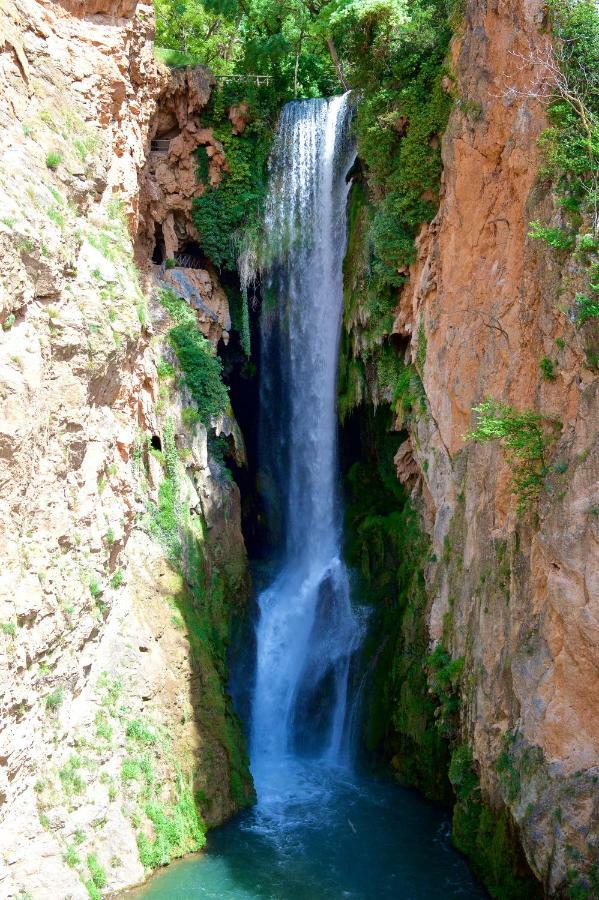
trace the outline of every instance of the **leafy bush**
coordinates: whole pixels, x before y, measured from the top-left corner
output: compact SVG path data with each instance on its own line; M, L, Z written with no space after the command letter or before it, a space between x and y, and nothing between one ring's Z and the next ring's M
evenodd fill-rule
M204 193L193 201L193 220L201 240L202 249L216 266L235 271L237 264L238 250L242 240L242 234L247 224L261 221L267 185L266 165L272 134L271 127L261 122L253 122L248 126L242 135L232 135L229 127L216 128L216 136L224 145L227 162L227 169L217 186L207 185Z
M61 705L63 701L63 693L62 688L59 687L46 696L45 704L47 709L51 711L57 710Z
M513 468L512 488L518 499L517 504L518 510L521 514L530 502L538 498L547 470L547 457L550 446L562 424L529 410L518 411L508 406L489 399L473 409L478 415L477 427L467 435L465 439L483 443L497 440L501 441L507 452L508 461Z
M186 407L182 409L181 417L183 422L186 426L191 428L201 421L201 417L198 411L195 407Z
M124 580L124 576L122 570L117 569L113 576L112 576L110 584L113 589L117 589L123 584Z

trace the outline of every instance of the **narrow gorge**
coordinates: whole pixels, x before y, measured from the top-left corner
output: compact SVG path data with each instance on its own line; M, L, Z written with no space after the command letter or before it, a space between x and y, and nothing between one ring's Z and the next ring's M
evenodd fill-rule
M297 0L284 7L271 0L0 0L0 114L5 140L0 166L0 515L3 555L0 583L0 898L256 898L599 897L599 460L597 380L599 345L599 12L593 0Z

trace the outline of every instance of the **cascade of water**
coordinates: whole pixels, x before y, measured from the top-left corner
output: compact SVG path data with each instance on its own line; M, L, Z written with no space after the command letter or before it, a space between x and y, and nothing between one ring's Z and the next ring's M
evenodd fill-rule
M259 795L264 775L285 758L304 754L341 764L347 747L348 678L351 659L362 638L362 626L350 603L348 575L340 556L341 516L337 490L336 375L343 298L342 265L346 240L347 175L355 154L349 134L351 110L347 95L326 100L295 101L284 107L272 154L266 221L267 270L262 317L262 372L261 395L262 480L270 497L270 513L283 537L278 573L270 587L259 595L259 618L256 628L257 660L251 736L252 765Z

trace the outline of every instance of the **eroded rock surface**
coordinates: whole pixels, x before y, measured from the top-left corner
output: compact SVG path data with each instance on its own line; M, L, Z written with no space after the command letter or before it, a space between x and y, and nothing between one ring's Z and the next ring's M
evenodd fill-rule
M201 645L197 594L177 571L151 517L165 476L165 429L169 429L178 459L180 488L192 520L211 523L198 545L207 606L214 581L220 577L220 600L209 610L215 630L226 626L228 590L242 603L248 587L237 490L209 456L206 429L182 415L190 401L157 375L162 357L176 364L165 338L169 323L151 276L135 268L131 236L139 226L139 190L160 94L169 78L152 58L153 16L151 3L124 1L59 2L0 2L0 120L4 131L0 168L0 440L0 675L3 687L0 726L0 896L5 897L87 897L91 856L103 868L108 888L120 888L142 879L158 826L148 815L148 798L166 812L199 797L205 823L219 823L243 803L245 773L239 769L236 793L231 786L232 758L243 760L240 735L223 692L224 663ZM229 326L227 299L207 272L195 272L200 325L215 344ZM205 79L191 77L186 87L189 109L205 101Z

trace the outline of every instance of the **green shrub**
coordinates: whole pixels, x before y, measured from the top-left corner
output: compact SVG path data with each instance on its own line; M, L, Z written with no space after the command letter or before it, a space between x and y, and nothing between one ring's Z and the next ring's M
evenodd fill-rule
M166 379L173 378L176 373L174 368L171 363L161 359L157 366L157 374L160 379Z
M426 659L426 666L428 674L430 689L439 702L436 719L437 725L445 735L451 735L457 726L456 715L459 711L460 701L459 689L464 667L464 657L453 659L449 653L442 644L438 644L430 655Z
M173 258L167 258L165 261L164 266L165 264L165 269L169 270L172 269L176 267L176 260Z
M575 299L576 307L576 325L580 327L591 319L599 317L599 298L594 299L582 294L577 294Z
M96 725L96 733L97 737L109 742L112 740L113 729L104 715L100 712L98 712L95 719Z
M470 748L465 744L456 746L452 753L449 769L449 777L457 797L460 800L466 800L470 798L474 795L478 795L480 790L479 781L475 768L473 757Z
M464 438L481 444L496 440L502 442L513 472L512 489L518 498L517 503L518 510L521 514L530 502L538 498L547 470L547 459L550 446L561 427L560 423L529 410L518 411L511 407L489 399L473 409L478 415L477 427Z
M52 170L56 170L62 161L63 157L61 151L53 150L49 151L46 157L46 166Z
M185 407L182 411L182 420L184 424L188 427L192 427L202 420L198 411L195 407Z
M81 794L85 789L86 784L80 773L82 765L82 761L79 756L73 755L59 771L59 777L65 793L69 796Z
M530 223L530 229L528 236L532 238L544 241L552 249L565 251L573 249L575 241L574 236L570 233L565 232L561 227L542 226L537 220Z
M102 596L103 591L101 586L98 580L94 577L91 577L88 584L90 594L95 600Z
M100 892L91 879L84 882L85 887L91 900L102 900L101 894Z
M168 339L176 354L180 366L184 374L184 380L196 404L203 423L209 427L212 419L226 410L228 405L228 391L221 378L222 366L220 359L216 356L211 344L196 328L182 323L169 331Z
M63 701L63 693L62 688L59 687L46 696L45 703L47 709L51 711L57 710L61 705Z
M154 46L154 54L157 59L168 66L177 68L203 64L205 60L191 54L165 47Z
M5 635L12 637L16 637L16 626L14 622L7 621L0 623L0 628Z
M145 754L138 757L128 757L124 759L121 768L121 778L123 782L132 781L144 782L147 787L152 785L154 781L154 774L151 759Z
M171 289L160 291L159 299L177 325L168 332L168 337L184 376L184 381L197 405L199 415L202 422L209 428L212 418L225 411L228 406L228 391L221 378L222 365L211 344L201 333L198 327L195 313L182 298L178 297Z
M556 380L556 375L554 370L555 364L552 360L545 356L540 360L539 364L543 377L547 380L553 382Z
M118 589L122 585L124 581L124 577L123 573L121 569L117 569L113 576L112 576L110 584L113 589Z
M64 213L56 206L50 207L46 210L46 212L49 218L61 229L63 229L66 221Z
M3 324L3 330L9 330L13 326L16 320L16 316L11 312L6 318Z
M215 135L223 144L227 162L227 171L223 172L220 183L215 187L207 183L203 194L193 200L192 217L200 238L202 249L215 265L231 271L236 271L239 248L243 242L243 234L249 224L254 226L261 221L267 186L267 175L266 166L272 138L272 122L257 113L241 135L232 135L229 123L221 124L226 118L225 110L219 107L214 114ZM207 172L200 171L206 166L205 150L199 147L198 156L199 173L207 182Z

